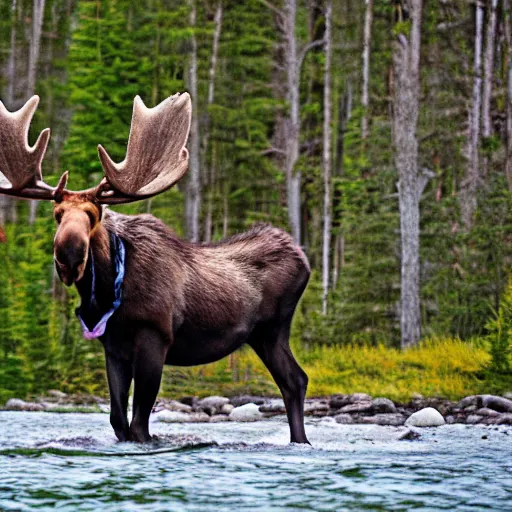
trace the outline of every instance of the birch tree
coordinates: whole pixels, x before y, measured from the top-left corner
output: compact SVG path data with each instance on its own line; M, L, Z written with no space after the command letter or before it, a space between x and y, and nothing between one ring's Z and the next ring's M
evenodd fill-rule
M482 83L481 71L482 65L482 41L483 19L483 5L481 1L477 0L475 14L475 33L473 77L473 88L471 104L468 117L468 131L466 155L468 161L465 178L461 186L460 197L460 205L462 221L466 229L470 229L473 223L473 218L477 208L477 193L480 183L480 168L479 157L480 135L480 116L482 99L481 95Z
M421 27L422 13L422 0L402 0L398 4L396 29L398 34L393 44L393 64L395 85L393 126L395 151L395 159L399 180L397 185L399 198L401 244L401 346L406 347L416 344L420 338L420 257L419 253L420 239L420 199L429 177L418 168L418 152L417 125L419 112ZM409 30L401 32L405 24L406 18Z
M197 10L195 0L189 0L189 4L191 8L189 21L192 29L191 44L191 49L188 73L189 89L190 94L195 107L192 111L192 116L189 141L189 175L186 187L186 228L187 236L191 241L195 242L199 241L199 221L201 198L200 168L200 138L198 116L197 42L195 32L196 26Z
M296 33L297 0L285 0L284 9L280 9L266 0L260 0L261 3L272 10L276 16L276 21L282 36L284 51L284 70L286 77L284 96L288 105L288 113L284 122L284 163L287 187L287 202L288 218L292 236L297 245L301 243L301 185L302 179L301 172L294 168L299 157L301 127L300 110L300 75L305 56L313 48L323 44L324 40L316 40L305 44L299 51Z
M363 80L361 102L363 108L362 127L362 138L365 139L368 137L368 119L369 97L370 58L372 21L373 17L373 0L365 0L366 5L364 29L363 48L363 69L362 78Z
M215 26L212 47L212 53L209 74L208 91L206 113L206 121L203 130L203 162L206 163L206 157L208 149L209 140L210 122L208 112L208 108L213 104L215 88L215 78L217 63L219 45L222 27L223 9L222 1L218 1L214 21ZM204 231L204 241L211 242L212 227L213 201L215 178L215 163L212 158L209 168L207 184L208 188L207 193L208 197Z
M33 0L32 21L31 33L29 51L29 57L26 100L27 99L34 95L37 76L37 69L39 61L41 42L42 29L44 16L45 4L45 0ZM33 224L36 217L37 205L37 201L30 201L29 216L29 224Z
M323 108L324 112L323 131L323 179L324 183L323 234L323 247L322 260L323 286L322 309L323 314L327 315L328 295L329 291L331 236L332 215L331 168L331 72L332 50L332 1L327 1L325 16L325 34L324 38L325 44L324 88L324 104Z
M486 23L485 43L484 66L482 100L482 138L489 138L492 134L491 103L494 73L494 58L497 18L497 14L498 0L488 0L487 16ZM484 159L484 166L485 172L487 172L487 159Z

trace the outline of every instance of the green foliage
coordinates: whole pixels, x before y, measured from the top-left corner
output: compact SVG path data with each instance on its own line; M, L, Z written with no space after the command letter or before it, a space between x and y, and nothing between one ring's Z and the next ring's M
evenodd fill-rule
M481 389L500 391L508 385L512 293L507 285L512 257L512 196L504 172L504 130L481 141L481 156L487 160L474 227L467 231L461 227L459 197L466 170L466 136L469 63L473 53L472 8L467 2L455 0L442 10L434 0L426 0L422 27L421 104L419 123L420 166L434 173L421 202L421 302L423 336L442 340L403 355L393 349L399 341L400 259L399 217L391 117L393 109L392 43L398 34L409 35L410 20L395 23L393 2L375 2L371 47L370 106L364 113L360 103L361 51L365 2L334 2L332 100L333 194L332 275L328 314L321 314L321 274L323 194L322 145L324 55L320 45L305 55L300 84L301 124L300 157L295 169L302 172L303 245L314 271L293 325L293 344L311 376L310 394L361 390L405 399L411 392L456 396ZM30 136L51 125L52 139L43 171L49 183L55 183L63 169L71 170L70 188L93 186L102 178L96 147L101 142L117 162L124 158L134 95L139 94L150 107L174 92L187 90L192 33L198 45L198 96L195 101L202 137L201 160L203 206L200 223L205 226L208 209L212 214L211 238L217 240L262 220L287 229L286 186L282 149L287 111L283 43L275 13L262 2L225 0L213 102L207 105L216 2L197 2L197 26L189 24L190 4L173 0L117 0L72 2L47 0L36 88L42 99ZM65 289L55 277L52 262L53 222L50 205L39 204L36 224L27 227L28 205L17 205L18 222L6 224L7 244L0 244L0 399L29 395L54 387L70 392L107 393L101 344L83 340L74 312L79 300L76 291ZM276 393L265 369L249 350L204 369L167 369L163 390L168 394L224 392ZM10 2L0 2L0 62L6 71L13 27L16 31L16 107L24 98L32 4L18 1L18 16L12 17ZM116 208L125 213L152 212L183 236L186 182L150 201ZM324 16L321 4L298 2L297 29L298 51L309 41L323 38ZM507 65L498 67L493 96L494 126L504 123ZM470 340L486 335L491 358ZM364 140L360 129L363 115L369 115L369 136ZM436 353L450 353L445 368L436 367ZM6 91L8 75L0 75L0 89ZM467 358L475 357L478 364L471 368Z

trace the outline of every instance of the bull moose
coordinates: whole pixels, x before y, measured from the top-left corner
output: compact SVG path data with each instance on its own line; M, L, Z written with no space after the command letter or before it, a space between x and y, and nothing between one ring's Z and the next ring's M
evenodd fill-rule
M77 312L86 339L99 338L104 347L111 404L110 422L119 441L147 442L151 439L148 427L149 417L158 393L164 364L185 366L209 363L221 359L245 344L252 347L269 370L280 389L285 403L292 442L308 443L304 427L304 401L308 378L295 359L289 345L290 326L296 306L308 282L310 269L306 256L287 233L269 225L261 225L217 243L193 243L180 239L160 220L148 214L129 216L110 211L105 206L132 202L151 197L172 187L188 170L188 152L185 147L190 127L191 101L187 92L169 97L154 108L147 108L139 97L135 98L126 158L119 164L114 163L100 144L97 148L105 176L96 187L80 191L66 190L68 171L62 175L55 188L43 182L41 166L50 136L50 129L43 130L32 148L28 143L28 130L40 98L34 95L20 110L10 113L0 101L0 171L11 185L0 189L0 193L19 198L54 201L54 216L58 225L54 240L54 261L58 275L66 286L75 285L82 300ZM127 417L128 397L132 379L134 383L133 416L130 424Z

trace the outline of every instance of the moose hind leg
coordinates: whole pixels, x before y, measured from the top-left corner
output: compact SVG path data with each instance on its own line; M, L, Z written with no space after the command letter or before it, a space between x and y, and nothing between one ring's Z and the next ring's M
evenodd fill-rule
M148 442L152 439L149 433L149 417L158 394L165 360L167 352L167 347L161 335L153 329L143 328L138 331L136 336L133 366L134 382L133 417L130 427L130 437L132 441L141 442Z
M132 379L132 368L131 361L123 359L107 352L106 353L106 368L109 387L111 405L110 422L119 441L126 441L130 439L129 426L127 416L127 411L129 391Z
M289 346L290 321L266 332L261 330L256 333L259 339L252 339L250 344L272 375L282 394L286 409L288 418L292 443L305 443L310 444L306 436L304 425L304 403L308 381L308 377L296 361Z

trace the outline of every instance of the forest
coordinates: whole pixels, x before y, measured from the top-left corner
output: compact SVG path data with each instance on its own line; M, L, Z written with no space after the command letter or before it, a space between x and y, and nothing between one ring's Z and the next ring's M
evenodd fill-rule
M512 257L512 33L510 0L186 0L0 0L0 99L11 112L19 108L35 93L42 98L31 128L31 142L47 126L53 131L43 170L46 181L54 186L63 171L70 169L70 189L96 185L103 176L96 148L102 143L116 162L125 157L134 96L139 95L150 108L177 91L189 91L193 104L189 172L178 186L148 201L113 208L124 213L153 213L182 236L196 242L214 242L263 221L286 229L307 254L314 272L293 324L293 347L310 375L310 394L363 390L403 398L414 392L455 396L478 390L510 390L511 379L512 289L508 284ZM63 287L53 267L54 222L51 204L0 197L0 279L0 403L12 396L28 396L53 388L69 392L106 393L101 343L84 340L74 312L79 300L75 289ZM276 392L267 373L248 350L216 364L201 368L165 370L164 394L243 391Z

